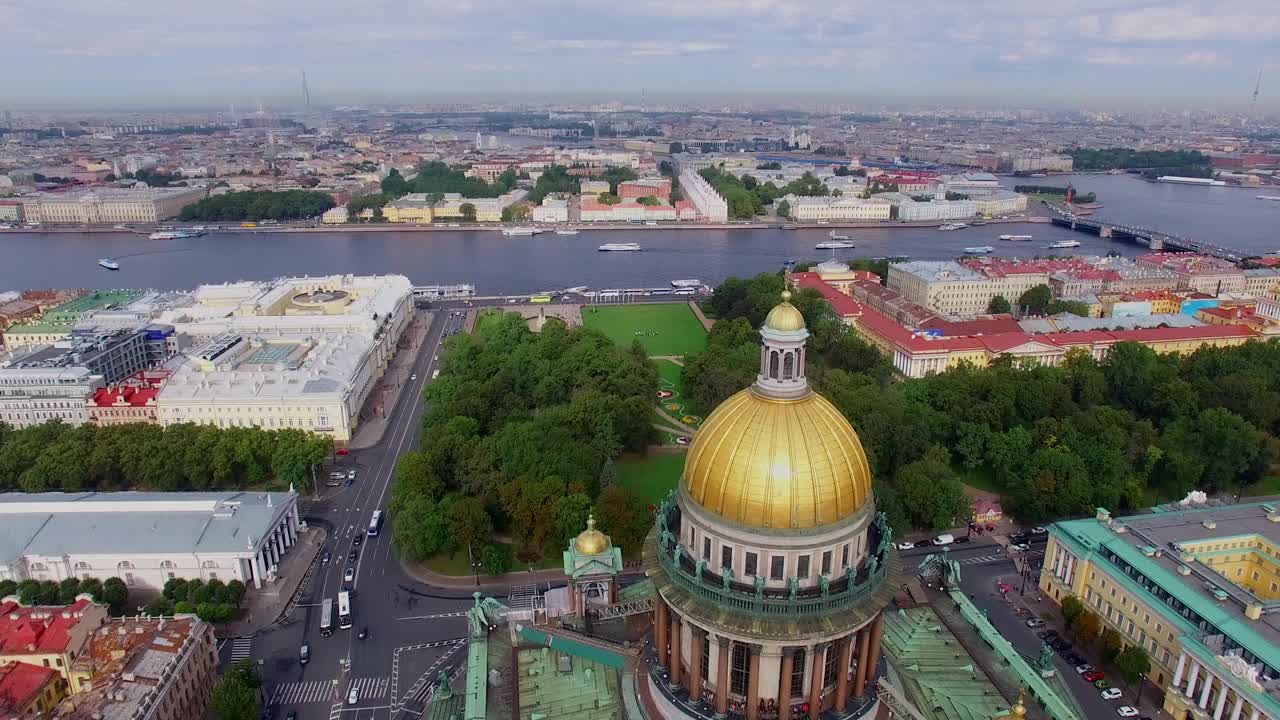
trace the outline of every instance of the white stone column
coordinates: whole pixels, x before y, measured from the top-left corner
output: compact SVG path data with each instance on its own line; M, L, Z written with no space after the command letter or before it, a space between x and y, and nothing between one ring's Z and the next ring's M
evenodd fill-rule
M1202 710L1207 708L1208 701L1213 683L1213 675L1207 672L1206 674L1204 686L1197 704Z
M1191 669L1189 679L1185 688L1184 694L1189 698L1193 697L1193 693L1196 681L1200 668L1199 664L1194 658L1191 662Z
M1214 720L1222 720L1222 716L1224 711L1228 694L1227 686L1221 685L1213 716Z
M1244 700L1243 696L1237 693L1235 704L1231 714L1231 720L1239 720L1243 710L1244 704Z
M1067 566L1064 579L1067 585L1071 585L1073 578L1075 567L1075 556L1068 554L1067 559Z
M279 560L278 539L274 534L268 539L268 547L270 551L270 565L278 565Z
M255 588L262 589L264 574L261 559L261 552L255 552L252 561Z
M1062 553L1062 549L1061 545L1055 545L1052 571L1054 577L1060 577L1059 570L1061 563Z
M1171 684L1175 687L1181 685L1182 679L1186 664L1187 658L1185 651L1180 651L1177 665L1176 665L1174 677Z

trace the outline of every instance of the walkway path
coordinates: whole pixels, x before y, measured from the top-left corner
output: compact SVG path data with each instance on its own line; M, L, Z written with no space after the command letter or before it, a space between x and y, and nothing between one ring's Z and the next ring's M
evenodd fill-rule
M689 305L696 318L700 321L707 332L710 332L715 321L706 317L699 305L696 301L689 301Z
M404 331L396 355L375 387L370 393L361 414L361 421L349 444L350 449L364 449L379 444L388 426L386 409L395 407L410 375L410 368L415 360L419 349L435 317L435 313L415 311L410 324Z

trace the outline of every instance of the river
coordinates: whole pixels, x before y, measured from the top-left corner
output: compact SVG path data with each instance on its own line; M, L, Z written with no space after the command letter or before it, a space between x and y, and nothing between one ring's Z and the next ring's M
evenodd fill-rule
M786 231L778 229L647 229L583 232L576 236L505 237L494 231L263 233L229 231L181 241L155 241L130 233L0 233L0 290L51 287L134 287L182 289L205 283L295 275L404 273L416 284L473 283L481 294L520 293L582 285L598 288L666 285L671 279L693 277L715 284L730 275L748 275L781 267L786 260L828 258L831 252L814 250L814 244L826 239L827 229ZM1256 253L1278 249L1273 227L1280 219L1280 203L1255 200L1256 192L1230 188L1201 188L1148 183L1127 177L1086 175L1070 177L1080 191L1095 191L1106 208L1098 215L1203 237ZM914 259L944 259L960 255L967 246L992 245L1000 256L1029 256L1051 252L1044 247L1054 240L1073 239L1081 242L1077 254L1103 254L1112 248L1133 256L1142 248L1042 224L998 224L949 232L926 228L851 229L858 249L841 252L840 257L908 256ZM597 246L606 242L638 242L645 250L637 253L597 252ZM98 257L116 258L122 269L113 272L96 266ZM1031 242L1001 242L997 234L1033 234ZM1025 181L1058 185L1066 181L1061 177Z

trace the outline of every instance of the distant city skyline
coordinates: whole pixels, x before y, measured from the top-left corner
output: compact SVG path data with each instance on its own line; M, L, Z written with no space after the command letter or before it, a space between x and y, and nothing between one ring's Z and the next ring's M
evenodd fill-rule
M328 0L194 4L148 0L88 5L67 0L0 4L0 17L10 29L0 55L6 68L6 106L181 105L251 100L302 105L300 71L306 69L313 106L379 101L528 100L586 99L667 102L801 101L836 103L941 102L1051 107L1072 104L1101 108L1203 108L1248 110L1258 70L1264 70L1258 112L1280 110L1280 59L1280 5L1272 0L1089 0L1039 4L1010 0L946 3L930 0L893 8L863 0L703 0L693 3L662 3L645 0L613 6L569 0L533 3L426 0L394 4L380 0L357 6Z

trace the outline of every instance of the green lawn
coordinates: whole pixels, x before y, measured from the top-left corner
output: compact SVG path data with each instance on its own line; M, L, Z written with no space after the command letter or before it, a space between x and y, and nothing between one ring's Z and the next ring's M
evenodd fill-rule
M480 332L490 327L495 326L501 322L504 311L497 309L484 309L477 317L475 325L475 331Z
M634 341L639 340L649 356L679 356L704 349L706 345L706 333L687 304L654 304L587 306L582 309L584 325L598 329L620 346L628 346Z
M617 462L618 481L625 487L633 491L648 504L658 504L668 491L675 488L683 470L686 455L682 452L651 452L647 455L627 454Z
M678 418L684 415L691 415L701 418L703 415L690 396L685 393L681 380L682 367L669 360L656 360L655 362L660 378L666 383L660 383L660 389L672 389L678 394L673 398L663 403L668 404L675 403L683 406L683 410L678 412L673 409L666 408L668 414Z
M459 577L472 575L466 547L451 553L441 553L430 557L423 564L430 570L440 574ZM564 559L558 554L550 553L534 566L534 570L562 567ZM528 570L528 565L513 559L512 572ZM482 571L480 576L485 577Z
M1002 490L995 482L990 469L984 466L972 469L967 468L960 464L955 464L954 468L961 482L979 490L997 495L1002 494Z
M1256 484L1243 489L1242 494L1243 497L1253 497L1280 494L1280 476L1270 476L1264 478Z

